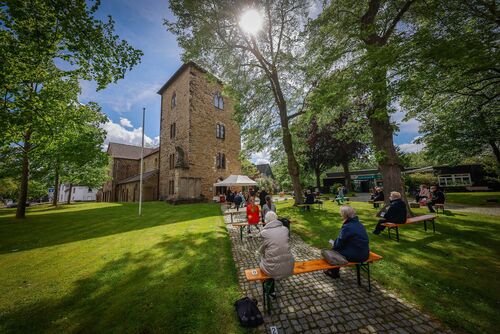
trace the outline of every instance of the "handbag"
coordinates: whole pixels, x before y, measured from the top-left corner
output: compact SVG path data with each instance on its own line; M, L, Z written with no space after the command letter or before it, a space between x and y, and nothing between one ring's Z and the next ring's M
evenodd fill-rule
M344 265L348 263L347 259L341 254L335 251L327 249L322 249L321 252L323 258L331 265Z

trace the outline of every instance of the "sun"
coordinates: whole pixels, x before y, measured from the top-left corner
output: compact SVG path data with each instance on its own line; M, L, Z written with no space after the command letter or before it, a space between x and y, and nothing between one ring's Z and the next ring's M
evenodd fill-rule
M242 29L247 33L251 34L255 34L262 28L263 20L262 15L255 9L249 9L245 11L241 17L239 24Z

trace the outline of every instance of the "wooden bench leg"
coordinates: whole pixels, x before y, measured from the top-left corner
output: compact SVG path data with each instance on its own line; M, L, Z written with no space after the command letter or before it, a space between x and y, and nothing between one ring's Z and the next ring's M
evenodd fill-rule
M357 281L359 287L360 285L361 287L360 267L361 265L360 264L356 264Z
M427 220L424 220L424 230L427 231Z
M243 232L244 226L240 226L240 241L242 241L243 237Z
M388 234L389 239L391 239L391 228L389 227L387 228Z
M272 311L271 296L271 291L268 290L268 288L266 288L266 282L271 281L275 281L272 279L267 279L262 282L263 296L264 310L266 314L271 315ZM277 283L273 282L274 291L276 288L276 284Z
M361 270L365 271L367 273L368 285L368 292L371 292L371 282L370 267L370 263L362 263L360 264L356 264L357 278L358 287L359 286L361 286Z
M396 231L397 242L399 242L399 230L397 226L395 227Z
M435 219L432 219L433 233L435 233Z

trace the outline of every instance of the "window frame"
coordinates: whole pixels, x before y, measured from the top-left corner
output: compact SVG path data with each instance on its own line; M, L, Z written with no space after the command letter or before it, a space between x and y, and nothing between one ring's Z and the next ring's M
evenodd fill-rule
M223 95L218 92L217 91L214 95L214 100L213 100L215 108L216 108L220 110L224 110L224 100L222 96Z
M176 106L176 93L175 91L172 95L171 100L171 109L175 108Z

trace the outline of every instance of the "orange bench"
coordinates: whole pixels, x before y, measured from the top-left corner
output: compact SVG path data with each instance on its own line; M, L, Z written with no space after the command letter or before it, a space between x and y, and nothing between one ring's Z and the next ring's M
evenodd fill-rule
M368 291L371 292L371 284L370 269L369 265L374 262L382 259L382 256L376 254L370 251L369 258L364 262L360 263L354 262L350 262L344 265L330 265L325 259L317 259L299 262L295 262L293 275L295 275L317 271L346 267L351 267L355 266L357 271L357 282L360 287L361 285L361 269L367 273L368 281ZM245 275L248 281L262 281L264 308L269 315L271 312L271 297L264 287L264 282L272 278L266 274L259 268L245 270Z
M433 233L435 233L435 222L436 215L434 214L429 214L425 215L419 216L408 218L407 217L406 223L402 224L398 224L387 222L388 223L384 223L381 225L387 227L388 231L388 235L390 239L391 237L391 229L395 229L396 231L396 235L398 243L399 241L399 227L421 222L424 222L424 228L426 232L427 230L427 222L431 220L433 228Z

